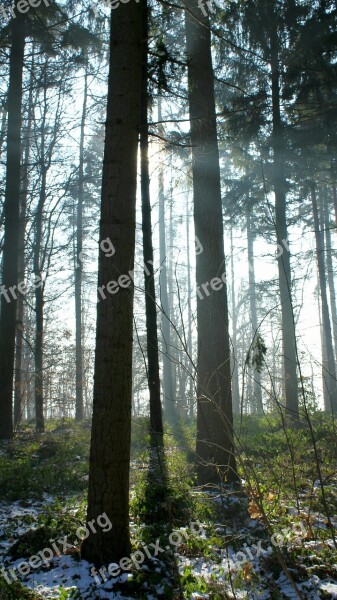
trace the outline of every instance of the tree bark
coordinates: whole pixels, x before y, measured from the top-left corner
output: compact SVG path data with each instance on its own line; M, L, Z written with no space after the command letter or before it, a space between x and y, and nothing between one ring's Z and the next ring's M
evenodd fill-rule
M13 435L13 406L12 402L13 392L17 302L10 294L10 288L18 285L18 276L20 221L20 179L22 107L22 85L24 58L25 34L25 16L19 12L16 18L11 21L11 47L9 73L7 150L4 213L5 226L4 237L2 271L0 330L0 439L10 439Z
M185 16L188 68L188 88L193 166L194 212L195 233L203 248L203 252L196 255L198 346L197 434L196 451L198 459L198 478L199 484L219 483L237 479L234 451L228 310L226 283L219 159L215 110L214 85L211 52L211 42L208 18L203 16L195 0L187 0ZM208 291L212 282L215 289Z
M119 288L118 293L109 294L107 289L105 300L101 297L97 307L97 322L93 410L87 520L95 519L104 512L112 522L111 531L104 531L100 527L83 542L82 557L97 564L102 563L109 564L129 555L130 549L129 522L129 480L131 421L133 311L133 285ZM110 61L105 145L102 186L100 233L100 240L108 238L115 244L116 253L109 259L100 248L98 281L100 289L123 274L127 274L134 266L136 211L137 159L141 93L141 9L138 3L132 2L111 13Z

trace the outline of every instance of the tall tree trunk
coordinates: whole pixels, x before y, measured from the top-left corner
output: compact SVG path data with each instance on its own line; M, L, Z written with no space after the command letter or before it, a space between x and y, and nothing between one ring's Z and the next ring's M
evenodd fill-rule
M334 210L335 224L337 227L337 199L336 178L336 162L335 160L331 160L330 167L330 172L332 191L333 202Z
M187 359L189 372L188 379L189 384L188 386L189 416L193 418L194 404L194 394L193 377L191 373L192 367L191 359L193 358L192 353L193 353L192 342L192 315L191 300L192 296L191 275L190 243L190 226L189 203L189 195L188 193L186 205L186 229L187 251L187 293L188 299L187 303L188 313L188 320L187 343L188 354L190 358Z
M292 302L291 281L290 252L288 242L288 234L286 214L286 186L285 163L285 143L283 126L281 118L280 99L279 43L277 28L277 22L273 3L270 3L270 37L271 59L272 107L272 127L273 167L273 180L275 199L275 209L276 233L278 248L278 262L279 284L281 304L283 347L283 362L285 382L286 410L290 418L298 420L298 396L296 340L295 325Z
M94 389L87 520L96 519L105 512L113 524L109 532L99 528L84 541L82 548L82 557L97 564L102 563L109 564L129 555L130 551L129 520L129 485L132 391L133 288L121 286L117 294L106 294L106 299L101 299L97 307L97 322ZM141 9L138 3L132 2L116 11L111 12L110 61L105 146L102 185L100 240L108 238L115 243L116 251L113 257L108 258L100 248L98 278L100 289L134 268L136 212L137 153L140 113L141 85Z
M142 213L143 253L144 262L145 296L147 345L148 369L148 383L150 399L150 424L152 433L163 434L163 429L160 390L159 359L158 332L157 327L157 314L154 270L150 192L148 145L148 9L147 0L143 0L141 5L142 9L142 90L140 136L141 185Z
M2 149L6 137L7 121L7 116L8 112L7 107L7 97L2 108L1 124L0 129L0 155L1 157Z
M246 217L247 239L248 256L249 278L249 292L250 314L251 324L253 336L257 336L258 325L256 299L255 261L254 250L254 242L255 234L251 225L251 215L250 210L248 207ZM262 392L261 381L261 375L253 366L251 371L254 382L253 387L253 400L252 404L253 411L260 415L263 414Z
M322 309L320 299L320 290L319 281L318 266L317 268L317 298L318 308L319 322L321 343L322 365L322 378L323 398L325 407L330 405L330 398L327 379L328 367L327 354L326 339L323 324L323 320Z
M315 231L316 253L317 263L319 276L321 300L322 312L322 320L325 339L328 373L326 371L325 380L328 391L329 400L329 404L325 406L326 411L336 413L337 409L337 391L336 372L333 348L331 328L327 295L325 266L324 259L324 239L320 228L319 215L317 203L316 189L315 184L311 184L311 197Z
M332 250L330 216L329 205L326 188L323 193L324 211L324 218L325 238L326 246L325 251L326 263L326 267L328 279L330 300L332 325L334 342L334 354L336 359L337 349L337 318L336 297L334 279L334 274L332 256Z
M170 309L168 293L168 279L167 275L168 269L168 264L166 242L165 202L164 183L164 176L162 160L160 160L159 169L159 179L158 183L159 189L159 238L160 260L160 297L162 313L161 318L162 347L163 367L163 389L165 418L171 426L174 421L175 402L173 390L172 358L171 355L171 336ZM161 106L161 99L159 96L158 107L158 121L162 121Z
M231 289L232 311L232 326L233 330L232 337L232 358L231 362L232 366L231 368L232 372L232 387L233 409L234 414L240 414L240 398L239 381L238 368L237 345L237 326L236 303L235 284L234 261L233 231L231 227L230 237L231 241Z
M75 343L76 365L76 399L75 412L76 420L82 420L84 416L83 393L83 355L82 332L82 291L83 269L82 255L83 245L83 212L84 190L84 150L88 89L88 67L86 62L85 69L84 86L81 125L80 143L79 164L78 187L77 216L76 214L76 239L75 278Z
M25 136L25 147L22 171L22 188L21 199L20 220L18 278L19 281L24 281L25 277L25 239L27 211L28 186L29 182L29 165L31 142L31 136L33 113L33 77L34 69L32 64L32 71L30 79L30 87L28 103L28 118ZM24 327L25 305L23 295L19 293L17 303L17 322L16 343L15 366L14 412L14 424L15 428L18 426L22 417L24 387L23 374L23 349L24 339L23 335Z
M43 213L46 197L46 177L47 171L44 162L44 126L43 124L41 139L41 186L37 210L35 218L34 263L34 274L36 283L35 288L35 309L36 319L34 356L35 366L34 374L35 396L36 430L40 432L44 431L44 410L43 387L43 352L44 330L44 284L42 280L41 259L42 234L43 220Z
M175 316L174 289L175 273L176 265L174 261L174 254L175 232L173 214L173 206L174 202L173 198L172 167L172 161L171 163L171 179L169 209L169 241L168 245L169 249L169 258L167 268L168 294L168 313L170 321L170 348L169 348L171 364L171 372L172 376L171 381L171 393L173 399L171 413L171 419L172 425L176 424L179 407L177 405L177 389L178 385L177 380L177 372L178 358L177 354L178 342L178 338L175 325L176 321ZM173 159L173 153L171 153L171 162ZM171 322L173 326L171 329Z
M217 483L237 479L234 451L228 311L226 283L219 159L216 122L210 30L208 18L202 16L196 0L187 0L185 14L188 69L189 104L193 166L194 210L195 233L203 248L203 252L196 255L198 346L197 436L196 451L198 459L198 479L200 484Z
M20 223L20 177L22 105L22 88L25 36L25 16L19 12L11 22L11 47L9 73L7 150L4 213L5 226L4 235L2 273L0 328L0 439L10 439L13 435L13 409L12 400L13 392L17 302L10 294L10 289L18 285L18 271Z

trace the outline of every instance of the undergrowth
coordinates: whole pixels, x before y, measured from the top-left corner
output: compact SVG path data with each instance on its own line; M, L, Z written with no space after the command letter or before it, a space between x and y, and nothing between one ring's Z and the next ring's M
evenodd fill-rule
M313 575L323 578L336 577L335 550L331 541L332 534L329 525L336 518L337 508L336 445L335 424L330 418L319 412L311 416L317 450L314 454L310 429L305 423L297 428L284 428L277 416L256 417L246 416L234 423L238 440L238 468L242 483L241 491L227 484L220 489L206 490L197 487L193 462L194 424L181 423L176 430L167 429L163 447L151 443L147 418L133 420L130 479L131 483L130 512L133 552L159 539L166 551L155 560L146 558L141 569L133 568L128 581L114 585L114 590L139 598L147 598L151 592L155 597L168 599L190 598L193 593L207 594L210 600L229 598L228 587L233 591L244 588L254 593L269 586L272 594L276 594L270 576L279 577L282 570L279 552L297 584ZM13 556L19 558L29 556L43 547L51 537L66 535L70 541L85 520L90 434L88 423L78 424L64 418L61 422L49 421L46 433L37 435L28 427L24 428L12 442L0 444L0 502L19 501L20 505L28 508L33 501L44 500L37 516L26 514L8 523L1 536L2 540L12 536L11 528L18 525L36 533L15 541L11 549ZM271 535L282 531L297 522L303 524L305 532L301 540L282 545L264 556L258 571L255 562L249 560L230 575L222 573L221 561L225 553L237 552L259 540L267 545ZM0 578L0 600L40 600L39 596L20 586L10 586ZM207 577L195 573L191 564L198 559L214 564L214 573ZM169 544L170 533L183 532L179 545ZM60 589L60 599L76 597L76 591ZM202 523L205 533L198 536L190 525L195 522ZM319 544L319 556L314 556L310 543ZM316 461L317 455L324 486L324 496ZM176 550L186 563L178 565Z

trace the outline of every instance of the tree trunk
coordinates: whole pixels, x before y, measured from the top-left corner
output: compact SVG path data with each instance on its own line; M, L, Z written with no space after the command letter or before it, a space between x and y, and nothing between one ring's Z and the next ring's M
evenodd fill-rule
M167 260L166 237L165 206L164 181L163 163L160 159L159 170L159 179L158 183L159 189L159 236L160 258L160 296L162 313L161 318L162 347L163 373L163 389L165 418L171 426L174 421L174 400L172 374L171 339L170 308L168 294L168 280L167 275L168 265ZM158 103L158 121L162 121L161 104L161 99L159 96Z
M79 164L78 189L78 196L76 222L76 238L75 277L75 343L76 365L76 397L75 414L76 420L82 420L84 416L83 395L83 355L82 332L82 291L83 269L82 255L83 245L83 212L84 190L84 147L88 89L88 68L86 63L85 69L84 86L84 91L81 122L80 147Z
M233 409L234 414L240 414L240 396L239 383L238 368L237 345L237 326L236 303L235 285L234 262L233 232L231 227L230 237L231 235L231 289L232 311L232 327L233 331L232 336L232 358L231 362L232 378L232 387Z
M322 312L322 321L325 339L328 372L327 370L324 380L328 391L329 403L324 405L326 411L335 413L337 410L337 390L336 373L333 349L331 327L327 295L325 266L324 259L324 239L320 229L319 216L317 202L316 189L314 183L311 186L311 197L315 231L316 255L319 276L321 300Z
M330 405L330 397L329 392L326 375L327 375L328 371L327 351L325 334L323 326L322 309L320 299L320 290L319 281L318 266L317 269L317 299L318 307L319 323L321 343L322 365L322 378L323 398L325 407Z
M28 188L29 180L29 165L31 141L31 134L33 114L33 65L30 81L30 87L28 105L28 116L27 127L25 135L25 140L24 163L22 167L22 190L21 197L19 247L18 276L18 281L24 281L25 277L25 236L26 228ZM17 303L17 323L16 342L15 365L14 415L14 423L15 429L19 424L22 417L24 388L23 375L23 349L24 339L23 335L24 327L25 305L23 295L19 293Z
M142 11L142 89L140 135L141 186L142 212L143 251L144 267L145 295L147 346L148 368L148 383L150 399L150 425L152 433L163 434L163 429L160 390L159 359L158 332L157 327L157 312L155 286L152 234L149 166L148 149L148 8L147 1L143 0L141 5Z
M283 351L283 361L285 384L286 407L289 417L298 420L298 395L296 337L292 301L291 282L290 252L288 242L288 235L286 215L286 186L285 163L285 144L283 127L281 119L280 96L279 48L277 26L273 5L271 2L270 7L270 28L272 100L272 125L273 169L273 179L275 199L275 223L276 227L278 266L282 321Z
M169 257L167 269L168 295L168 314L170 322L170 346L169 350L171 363L171 391L173 402L172 400L170 420L172 425L175 425L177 421L178 410L177 401L177 376L178 354L177 350L179 343L176 328L174 293L175 272L176 266L174 259L174 255L175 231L173 215L173 206L174 202L173 198L172 169L172 161L171 164L171 178L169 212ZM173 153L171 153L171 162L173 159ZM173 326L171 328L171 322Z
M22 86L25 38L25 16L19 12L11 22L11 35L12 39L9 72L7 149L4 217L5 223L3 253L1 298L0 333L0 439L10 439L13 435L13 409L12 400L13 392L17 302L10 294L10 288L18 286L18 271L20 224L20 177L22 106Z
M43 349L44 327L44 284L42 280L42 274L40 261L41 255L42 235L43 213L46 197L46 177L47 171L44 164L44 138L45 132L43 123L41 137L41 186L38 205L35 220L34 266L34 274L36 283L35 288L35 310L36 318L34 358L35 364L34 376L35 396L36 430L39 432L44 432L44 411L43 388Z
M190 417L193 417L194 407L194 380L191 372L193 367L192 362L193 357L192 338L192 315L191 300L192 296L191 275L190 243L190 226L189 203L189 195L188 193L186 205L186 229L187 251L187 275L188 319L187 345L188 353L187 361L189 373L188 376L188 399L189 409L188 413Z
M234 454L229 329L223 231L223 225L218 145L217 136L210 30L207 17L202 16L196 0L188 0L186 4L188 9L185 13L188 70L189 104L193 166L194 210L195 233L203 248L203 252L196 255L198 345L197 436L196 451L198 459L198 479L200 484L218 483L237 479Z
M250 210L248 207L246 220L247 236L248 259L249 275L249 292L250 314L253 337L256 338L258 326L256 299L255 263L254 248L254 241L255 235L251 225L251 215ZM261 382L261 374L255 369L253 364L251 371L254 383L253 386L253 400L252 404L253 411L260 415L263 415L262 391Z
M326 188L323 193L324 209L324 218L325 238L326 246L325 250L326 263L326 267L328 278L330 300L332 324L334 343L334 352L335 358L337 353L337 318L336 297L334 279L334 274L332 256L331 231L329 205Z
M100 298L97 308L97 322L93 410L87 519L96 519L105 512L113 525L109 532L99 528L84 541L82 548L82 558L92 562L109 564L129 555L130 551L129 520L129 484L132 390L133 289L133 285L125 286L112 295L106 289L106 299ZM115 244L116 252L113 257L106 257L101 248L99 254L98 279L100 288L133 270L135 245L137 170L137 154L141 93L141 9L138 3L133 2L111 13L110 61L106 131L102 186L100 240L108 238Z
M7 107L7 97L2 108L1 124L0 129L0 155L1 157L2 150L6 136L7 122L7 112L8 114Z

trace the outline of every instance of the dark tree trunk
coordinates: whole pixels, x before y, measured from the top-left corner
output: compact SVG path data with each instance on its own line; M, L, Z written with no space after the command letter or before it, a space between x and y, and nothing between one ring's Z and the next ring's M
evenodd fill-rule
M311 197L315 231L316 253L317 262L320 286L322 313L322 321L324 333L328 371L326 372L323 383L327 386L329 403L325 405L326 411L336 413L337 409L337 391L336 372L333 348L331 328L327 295L326 280L324 257L324 239L320 228L319 215L317 203L316 189L314 183L311 186Z
M247 210L247 222L246 220L247 234L248 262L249 272L249 292L250 314L252 331L254 338L257 334L258 326L256 298L255 261L254 250L254 242L255 234L251 224L251 214L249 208ZM260 415L263 414L262 392L261 381L261 375L253 366L251 373L254 381L253 388L252 408L254 412Z
M87 518L89 522L105 512L111 521L112 529L104 532L100 527L83 542L82 557L97 564L116 562L130 553L129 519L129 485L132 389L133 290L132 286L119 288L118 293L110 294L106 290L106 299L100 299L97 308L97 322L93 410ZM138 3L132 2L111 13L110 62L105 145L103 169L100 232L100 240L108 238L115 244L116 253L109 259L100 248L98 280L100 288L133 270L135 245L137 170L137 153L140 113L141 89L141 9Z
M163 434L163 429L160 390L159 359L158 332L157 327L157 312L155 286L152 234L150 191L149 160L148 155L148 10L147 1L143 0L142 5L142 90L140 136L141 185L142 211L143 250L144 268L147 346L148 368L148 383L150 399L150 424L152 433Z
M193 165L194 211L195 233L203 248L203 252L196 255L197 305L198 341L197 439L196 450L198 461L198 479L200 484L218 483L237 479L233 435L231 379L227 291L225 280L225 265L219 159L215 110L214 90L210 32L208 19L202 16L196 0L189 0L185 3L188 9L185 13L188 71L189 103ZM209 288L212 281L213 289Z
M86 64L85 68L84 89L84 93L82 109L80 144L79 167L78 186L78 196L76 222L76 246L75 269L75 331L76 375L76 404L75 412L76 420L82 420L84 416L83 391L83 355L82 332L82 291L83 269L82 255L83 245L83 212L84 190L84 150L85 130L87 106L88 86L88 69Z
M10 439L13 435L13 392L17 302L10 294L10 288L18 285L19 240L20 232L20 177L22 106L22 86L25 38L25 19L23 14L18 13L17 17L11 21L11 46L9 74L7 149L4 218L5 223L3 253L1 299L0 330L0 439Z
M286 407L289 417L298 420L298 396L296 340L295 325L292 301L290 255L288 243L288 232L286 216L286 186L285 163L285 143L283 127L281 118L280 99L279 45L275 14L272 3L270 3L270 36L271 58L272 106L272 142L274 159L273 170L273 179L275 199L275 211L276 233L278 248L278 266L282 321L283 353L283 362L285 385Z

